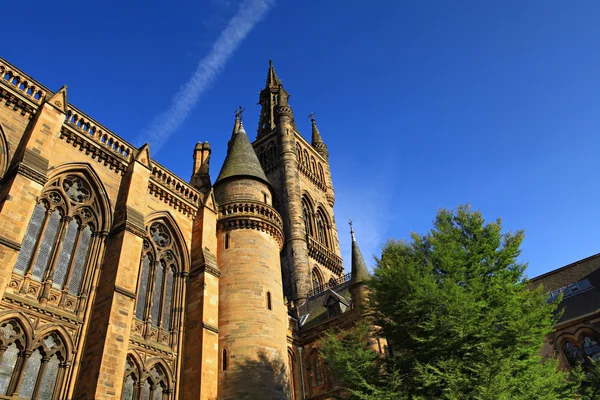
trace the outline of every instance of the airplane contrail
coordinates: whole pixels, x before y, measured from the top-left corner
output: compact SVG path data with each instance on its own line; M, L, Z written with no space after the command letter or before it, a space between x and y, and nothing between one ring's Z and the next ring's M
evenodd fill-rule
M235 50L257 23L263 19L274 4L275 0L245 0L240 6L237 12L229 21L227 25L216 40L208 54L199 61L195 71L188 81L184 83L171 101L169 108L155 117L151 125L138 136L136 143L150 142L153 153L157 152L168 139L181 125L187 118L200 97L219 74Z

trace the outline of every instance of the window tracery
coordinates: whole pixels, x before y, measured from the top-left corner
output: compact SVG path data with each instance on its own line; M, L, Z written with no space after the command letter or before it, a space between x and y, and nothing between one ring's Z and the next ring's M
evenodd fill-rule
M322 280L321 275L316 267L312 269L312 282L313 290L316 291L322 284Z
M100 240L100 228L104 222L100 203L86 178L80 173L73 172L60 176L52 181L44 190L38 203L35 207L27 228L18 257L13 269L15 274L21 276L12 287L21 293L37 297L44 304L49 301L55 305L60 306L71 312L77 312L81 305L77 298L85 293L83 286L93 248L96 247L96 255L100 250L93 242Z
M584 336L583 341L583 350L585 357L593 361L597 361L600 357L600 346L597 341L593 339L589 336Z
M12 319L1 323L0 328L0 395L16 397L23 399L57 399L59 394L67 365L67 348L59 335L53 332L44 336L31 347L26 346L29 342L26 333L18 321Z
M141 271L138 286L136 306L136 318L144 322L146 327L138 332L146 339L150 339L170 345L172 341L170 336L173 330L175 302L175 292L181 264L180 258L170 229L161 221L154 221L148 228L148 235L143 244L141 263Z
M161 364L157 363L146 372L141 372L132 357L128 355L126 363L126 367L123 384L123 389L121 397L122 400L167 400L171 398L172 391L169 385L168 376Z

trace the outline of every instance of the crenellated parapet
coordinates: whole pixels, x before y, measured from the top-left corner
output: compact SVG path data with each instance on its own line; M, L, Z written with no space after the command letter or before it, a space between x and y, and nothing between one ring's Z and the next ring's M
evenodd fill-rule
M219 207L219 219L218 221L219 227L225 230L240 229L253 229L268 233L276 239L279 245L280 251L283 246L283 222L281 217L275 209L267 204L256 201L245 201L241 202L232 202L224 204Z

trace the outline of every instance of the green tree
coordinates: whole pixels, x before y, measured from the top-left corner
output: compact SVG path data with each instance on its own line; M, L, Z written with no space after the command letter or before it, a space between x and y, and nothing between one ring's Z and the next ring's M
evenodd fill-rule
M472 211L469 206L459 206L456 211L442 210L437 213L432 231L422 236L412 233L410 241L391 241L386 245L369 282L371 307L374 314L372 323L381 328L376 333L389 340L394 350L394 355L385 359L369 350L369 338L363 326L347 332L329 333L322 342L322 354L333 374L349 390L347 398L364 400L379 399L548 399L576 398L580 375L561 371L555 358L543 359L540 351L556 319L557 303L548 303L542 287L531 291L524 276L526 265L518 261L524 232L503 233L500 219L486 224L480 212Z

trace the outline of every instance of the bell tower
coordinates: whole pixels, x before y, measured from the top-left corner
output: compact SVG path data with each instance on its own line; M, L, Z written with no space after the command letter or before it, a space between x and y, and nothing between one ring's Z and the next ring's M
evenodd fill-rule
M283 217L285 242L281 254L281 263L283 275L284 295L300 304L317 291L321 290L344 276L336 225L334 220L333 207L335 199L328 160L328 150L317 127L315 119L312 115L312 137L310 142L301 135L297 127L294 114L289 102L290 95L275 72L272 60L270 60L265 87L260 92L259 102L261 109L257 138L253 145L265 173L272 185L274 193L274 205Z

